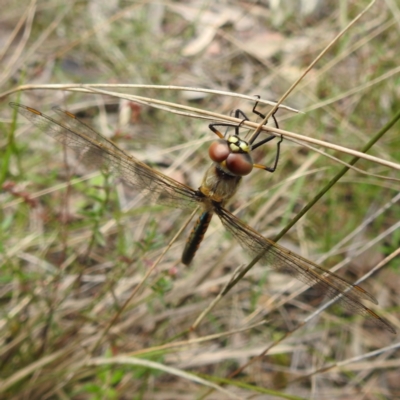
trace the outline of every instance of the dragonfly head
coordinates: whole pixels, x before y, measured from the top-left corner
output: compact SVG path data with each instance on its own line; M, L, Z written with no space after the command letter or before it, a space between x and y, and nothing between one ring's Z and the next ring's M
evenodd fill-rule
M237 176L244 176L249 174L253 168L253 161L250 152L250 147L247 142L235 135L231 135L226 139L220 139L213 142L209 148L209 155L212 160L221 166L222 169L227 173Z

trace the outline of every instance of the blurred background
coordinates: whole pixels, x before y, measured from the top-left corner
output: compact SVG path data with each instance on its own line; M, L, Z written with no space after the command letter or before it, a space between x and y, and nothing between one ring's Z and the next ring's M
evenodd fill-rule
M376 328L367 320L334 306L298 329L298 325L326 298L319 288L304 291L298 281L259 263L202 321L197 330L188 334L188 329L229 280L236 268L250 260L240 246L225 232L216 216L191 267L184 267L179 261L190 226L178 239L126 308L122 306L188 216L186 212L150 203L115 177L80 164L78 158L14 113L8 104L12 100L38 109L51 116L54 104L70 111L136 157L178 181L197 189L209 162L207 147L215 137L205 122L108 96L74 92L63 89L35 89L35 85L84 83L192 86L278 100L311 62L347 24L368 6L368 1L147 1L0 1L0 168L0 345L0 398L142 399L240 398L399 399L397 336ZM280 110L276 115L280 128L359 151L400 109L398 46L400 25L400 3L395 0L379 0L321 59L284 103L303 113ZM350 170L279 243L294 251L329 268L348 258L339 274L353 283L399 248L399 182L387 179L400 177L395 169L362 160L356 166L369 174ZM282 143L279 165L274 174L258 170L245 178L229 209L264 236L272 239L342 167L339 163L286 139ZM130 93L227 114L240 107L254 122L261 120L251 112L255 102L220 95L151 88L119 88L119 93ZM379 300L379 305L370 307L400 329L398 256L361 285ZM368 153L391 162L400 162L398 123ZM213 392L176 372L199 374L209 383L221 381L270 346L270 350L223 386L229 393ZM276 154L276 140L256 150L254 156L257 163L272 165ZM348 163L350 156L338 152L326 151ZM20 85L31 85L30 90L10 93ZM369 359L368 352L382 350L380 354ZM260 104L259 110L266 114L270 108ZM338 362L341 366L321 371ZM276 342L294 330L284 341Z

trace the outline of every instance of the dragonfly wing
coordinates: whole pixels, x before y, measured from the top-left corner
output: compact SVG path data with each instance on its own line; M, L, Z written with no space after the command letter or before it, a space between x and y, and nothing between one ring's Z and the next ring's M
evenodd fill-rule
M55 107L54 111L59 115L58 121L34 109L15 103L9 105L16 110L41 130L56 140L73 149L78 155L81 161L90 166L105 167L114 172L128 184L138 190L146 193L154 201L180 208L194 208L201 200L196 191L153 169L122 150L111 141L107 139L79 120L72 114Z
M351 284L339 276L296 254L268 239L264 237L244 223L238 218L222 207L215 207L215 213L217 213L226 229L236 238L242 247L254 257L258 256L262 253L261 260L265 263L270 265L274 268L290 274L309 286L319 284L327 295L332 298L338 297L338 301L346 308L352 312L365 316L372 317L372 321L378 326L394 333L396 332L390 323L362 304L359 300L369 300L377 304L376 299L359 286Z

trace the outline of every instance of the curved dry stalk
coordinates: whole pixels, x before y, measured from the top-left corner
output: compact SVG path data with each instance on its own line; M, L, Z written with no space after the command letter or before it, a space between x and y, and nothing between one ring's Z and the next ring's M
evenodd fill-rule
M393 181L396 182L400 182L400 179L398 178L387 177L387 176L375 174L365 171L356 167L355 166L345 162L342 160L314 147L301 142L294 139L291 139L291 141L307 148L311 150L316 153L318 153L350 169L361 174L371 177L374 177L383 180Z
M138 88L149 87L160 89L198 91L216 94L222 94L254 101L254 97L239 95L228 92L210 90L198 88L166 86L146 85L89 85L65 84L63 85L34 85L30 86L26 85L0 95L0 98L16 91L26 90L41 89L64 90L88 93L97 93L131 101L172 112L178 115L182 115L188 117L206 119L204 120L227 122L235 124L242 123L242 126L257 129L284 137L289 140L293 139L331 149L389 167L393 169L400 170L400 164L389 161L331 143L269 126L262 126L258 123L249 121L244 121L238 118L197 108L141 96L125 94L100 89L100 87L134 87ZM276 105L276 103L260 99L261 103ZM298 111L282 105L279 106L294 112Z
M247 100L254 101L255 96L244 95L232 92L210 89L196 87L192 87L168 85L157 85L135 84L77 84L73 83L69 84L68 84L21 85L6 92L0 93L0 99L2 98L18 92L33 90L64 90L85 92L89 93L93 92L97 92L101 93L101 88L126 89L150 89L161 90L184 91L205 93L225 96ZM296 113L301 113L301 111L282 104L278 107ZM260 103L274 106L278 103L262 99L258 99ZM124 95L124 93L114 92L106 92L105 93L114 96L115 94L120 95Z

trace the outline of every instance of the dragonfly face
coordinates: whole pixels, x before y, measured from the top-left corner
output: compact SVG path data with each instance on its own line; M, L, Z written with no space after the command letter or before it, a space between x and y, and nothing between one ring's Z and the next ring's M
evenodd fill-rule
M207 171L199 189L195 190L153 169L125 152L85 124L81 122L71 113L55 108L59 119L54 119L32 108L11 102L10 106L30 121L41 130L58 141L72 148L80 157L82 161L92 166L100 167L105 166L121 178L129 185L143 192L158 202L179 208L194 208L201 203L204 210L188 241L181 260L186 264L190 263L199 244L198 238L202 238L213 214L217 214L225 228L236 238L242 247L254 257L262 254L261 261L275 268L288 272L303 282L311 286L318 283L329 297L337 297L341 304L352 312L369 317L375 325L394 333L394 329L390 323L362 304L361 300L368 300L377 303L373 296L357 285L353 285L337 275L265 238L228 211L224 206L235 193L243 176L251 172L252 166L272 172L275 170L278 161L280 140L274 166L253 165L250 154L251 150L273 139L274 135L255 143L248 143L239 138L239 126L234 126L235 134L227 139L218 131L217 126L233 127L231 124L211 124L209 128L221 138L211 145L209 153L213 163ZM241 111L237 110L234 116L247 118ZM256 109L257 102L252 111L262 116Z
M220 139L211 143L209 150L209 157L227 174L238 176L244 176L249 174L253 168L253 161L250 153L251 149L248 143L236 135L232 135L225 139Z

